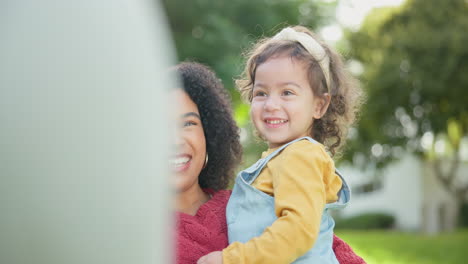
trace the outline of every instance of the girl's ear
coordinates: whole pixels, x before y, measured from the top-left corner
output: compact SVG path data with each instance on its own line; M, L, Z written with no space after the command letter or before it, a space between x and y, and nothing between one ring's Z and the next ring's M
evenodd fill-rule
M325 93L320 97L315 97L315 105L313 118L316 119L320 119L326 112L329 106L331 99L331 97L329 93Z

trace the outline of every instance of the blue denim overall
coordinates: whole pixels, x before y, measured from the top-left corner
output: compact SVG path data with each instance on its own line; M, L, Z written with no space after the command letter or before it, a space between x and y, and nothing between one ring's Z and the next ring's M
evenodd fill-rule
M264 229L271 225L277 218L275 214L274 201L275 198L255 188L251 185L255 180L267 163L289 145L300 140L306 139L313 143L318 144L316 141L309 137L304 137L292 141L284 145L269 155L259 160L250 167L240 172L237 176L233 190L227 206L226 213L228 228L228 232L229 244L237 241L244 243L253 238L259 236L263 233ZM343 183L336 202L327 204L324 209L320 225L320 231L317 239L313 247L304 255L298 258L292 263L316 263L325 264L338 262L332 249L334 221L328 211L333 208L342 208L346 206L350 199L350 189L338 171L336 171ZM275 255L275 252L270 253Z

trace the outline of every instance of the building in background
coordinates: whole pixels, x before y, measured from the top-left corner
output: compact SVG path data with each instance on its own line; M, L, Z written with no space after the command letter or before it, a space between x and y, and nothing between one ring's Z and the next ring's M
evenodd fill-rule
M431 164L407 153L401 160L390 165L381 172L381 181L374 190L363 191L363 186L369 185L372 177L353 167L344 167L340 169L344 174L353 191L350 205L342 211L340 216L345 218L365 213L378 212L389 214L395 216L395 228L404 231L420 231L431 234L451 230L455 227L458 207L454 198L438 181L434 174ZM468 182L468 161L461 164L456 177L463 182Z

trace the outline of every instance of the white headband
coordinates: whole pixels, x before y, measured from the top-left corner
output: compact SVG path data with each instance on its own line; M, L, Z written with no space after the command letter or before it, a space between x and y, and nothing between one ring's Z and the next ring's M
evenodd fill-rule
M307 34L303 32L298 32L291 28L287 27L282 30L278 33L271 39L276 40L283 40L296 41L302 45L318 62L321 69L325 77L328 92L330 90L329 61L329 58L325 50L314 38Z

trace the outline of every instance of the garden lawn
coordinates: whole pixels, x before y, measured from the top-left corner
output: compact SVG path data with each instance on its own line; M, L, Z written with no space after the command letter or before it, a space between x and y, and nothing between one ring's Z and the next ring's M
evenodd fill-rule
M407 233L388 231L364 231L342 230L335 230L336 234L350 245L357 254L363 258L369 264L438 264L442 263L447 264L459 264L468 263L468 229L463 229L455 232L437 235L426 235L415 233Z

